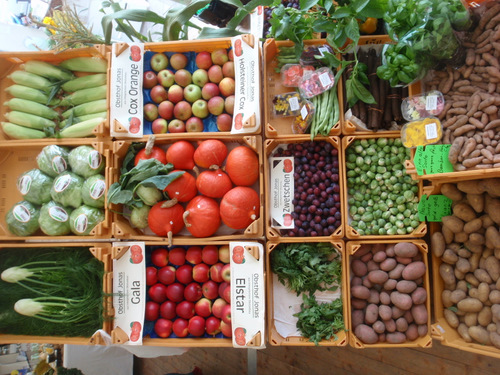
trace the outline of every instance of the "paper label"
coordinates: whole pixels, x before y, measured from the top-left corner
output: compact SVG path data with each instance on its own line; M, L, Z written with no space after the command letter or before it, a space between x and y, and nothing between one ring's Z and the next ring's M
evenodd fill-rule
M426 124L425 127L426 139L431 140L431 139L435 139L438 137L437 130L437 124L435 123L429 123L431 124Z
M418 207L418 213L420 221L441 222L443 216L447 216L451 215L452 211L451 207L452 205L452 200L444 195L422 195Z
M88 219L87 215L82 213L83 214L78 215L74 221L74 225L75 231L79 233L83 233L87 230L88 224Z
M90 168L94 169L94 170L99 168L101 164L102 160L101 154L96 150L94 150L90 152L88 157L89 159L88 161Z
M332 81L329 75L329 73L323 73L319 75L320 82L323 87L330 87L332 83Z
M264 258L264 249L261 243L255 242L230 242L231 268L231 317L233 336L233 346L239 348L265 348L265 294L263 260Z
M31 176L27 175L23 175L18 181L17 187L19 191L22 195L26 195L29 191L31 186L32 180Z
M251 32L254 36L255 40L258 41L262 40L263 35L264 31L264 6L257 6L250 16L250 30Z
M436 95L428 95L426 98L426 104L425 109L429 111L436 110L437 108L438 96Z
M270 167L270 190L271 226L278 229L294 229L294 221L291 215L294 209L293 201L294 193L294 157L272 157L269 159Z
M259 44L256 38L253 48L242 39L250 36L246 35L241 35L232 38L232 47L234 52L235 78L236 89L235 90L235 103L231 133L236 134L253 133L259 130L261 125L260 102L261 89L260 72Z
M67 169L67 165L66 161L63 157L59 156L55 156L52 160L52 169L58 174L62 173L63 172Z
M114 328L119 327L128 335L129 340L124 343L127 345L141 345L142 341L146 298L145 275L145 242L114 242L113 247L123 247L127 246L130 248L118 259L113 259L113 306L115 311Z
M65 222L68 220L69 216L65 210L61 207L57 206L52 206L54 207L50 207L48 211L49 215L53 220L61 222Z
M105 190L105 181L103 180L97 180L90 188L90 196L95 200L99 199L104 194Z
M143 136L143 96L142 92L143 76L143 66L144 46L140 43L129 43L129 47L117 56L117 48L122 44L116 43L112 43L112 59L110 79L110 128L111 136L138 138ZM117 131L116 127L115 120L128 131L126 133Z
M294 96L295 97L291 97L287 100L289 101L290 109L292 111L298 111L300 107L298 97Z
M24 205L20 204L15 206L12 213L16 220L20 222L25 223L29 221L31 217L31 215L29 211Z
M328 48L324 47L318 47L318 51L323 58L324 54L324 53L329 52Z
M55 192L59 193L64 191L69 185L70 184L72 179L71 175L67 174L66 174L57 178L54 182L54 188Z
M449 144L442 145L437 145L417 146L416 152L413 161L418 175L454 172L453 166L449 160L448 156L451 145Z
M308 109L306 105L304 105L301 109L301 116L304 121L307 118L308 114Z

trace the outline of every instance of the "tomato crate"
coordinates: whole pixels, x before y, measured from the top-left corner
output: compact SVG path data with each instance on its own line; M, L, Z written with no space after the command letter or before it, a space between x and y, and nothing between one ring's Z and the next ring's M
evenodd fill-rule
M34 249L50 249L69 248L75 249L80 248L88 248L92 255L103 263L104 268L103 283L103 324L101 329L108 334L111 334L112 324L111 306L112 282L112 273L111 244L102 242L101 243L91 242L69 242L63 241L55 243L41 243L37 244L31 243L26 243L22 244L16 243L4 243L0 244L0 253L8 249L16 249L21 260L23 252ZM51 344L93 345L105 345L105 339L98 330L90 337L52 336L38 336L0 333L0 343L5 344L26 343L41 342ZM4 271L5 265L2 269Z
M267 39L263 46L264 50L263 62L264 92L264 104L263 108L264 114L264 129L266 138L288 138L301 137L303 134L294 134L292 127L293 121L293 117L285 117L274 115L273 108L273 101L276 95L282 94L295 91L295 87L287 87L282 84L281 79L281 72L276 72L277 64L276 57L281 46L293 46L293 42L287 41L277 41L273 39ZM340 135L343 118L342 110L340 112L339 120L331 129L329 136L333 136ZM318 46L326 44L326 39L304 40L305 46ZM337 87L337 95L340 104L340 94L342 91L342 83L340 80Z
M380 186L388 187L394 185L402 181L406 184L410 183L414 185L415 192L405 197L403 193L397 195L396 200L390 199L387 191L380 191L389 197L383 198L385 203L388 202L392 207L382 207L379 213L388 217L386 219L382 216L374 219L385 221L384 227L380 228L378 234L366 234L362 232L363 228L357 228L352 225L353 221L357 221L356 227L359 222L374 222L368 214L363 221L361 217L366 211L366 207L370 206L375 207L376 202L378 207L380 202L366 201L367 205L363 204L362 213L356 212L352 214L350 201L354 199L360 200L365 198L356 192L356 196L351 196L348 187L348 180L351 174L355 175L361 173L355 168L369 168L362 157L356 152L357 155L354 161L349 161L348 149L354 146L358 141L363 149L371 145L377 145L380 141L382 152L389 157L394 158L399 156L391 152L391 146L386 144L380 139L393 140L398 140L400 135L392 134L385 135L376 133L372 135L353 135L342 137L342 144L343 160L346 161L342 164L343 172L343 189L345 196L343 215L346 237L351 240L374 239L389 239L409 237L424 237L427 232L427 227L425 221L421 221L418 217L417 204L417 197L420 198L422 194L423 182L417 184L408 176L404 175L403 161L394 162L394 174L384 177L384 173L390 173L385 166L385 159L373 161L374 155L365 157L370 159L369 162L377 162L376 172L370 173L364 172L363 176L364 180L356 183L356 187L363 186L366 190L371 189L371 185L367 185L373 183L374 189ZM399 214L404 215L406 209L401 210L400 206L406 202L412 205L412 212L406 212L407 216L401 218ZM398 218L397 221L401 221L404 225L399 224L394 227L393 223L391 217ZM413 224L410 226L405 224L404 220L410 217ZM395 233L388 233L389 228L396 231ZM399 211L390 212L391 208L395 208ZM351 171L348 166L357 166ZM386 147L389 148L387 153L382 149ZM395 228L402 229L398 233ZM403 202L397 203L398 198ZM382 197L377 191L376 195ZM360 218L352 215L358 214ZM396 172L400 177L395 177ZM364 194L360 189L359 193ZM395 181L390 180L394 177ZM388 228L384 228L386 224ZM408 228L412 228L411 232ZM365 143L363 146L361 142Z
M156 235L149 226L142 230L135 228L123 214L128 214L127 208L120 204L111 204L111 209L114 213L112 227L113 237L118 239L135 240L162 241L175 244L181 239L203 242L207 240L258 239L263 237L264 191L263 173L262 141L261 136L243 136L227 135L218 137L216 141L219 146L221 142L226 146L228 153L239 146L245 147L245 151L251 150L255 155L255 174L256 179L251 186L244 186L245 193L251 194L250 199L258 200L258 204L251 208L252 213L245 219L245 223L231 223L232 229L221 221L219 226L213 234L200 234L206 236L201 238L198 230L193 236L185 224L191 225L185 210L190 201L194 201L193 197L187 198L187 196L179 197L177 205L181 205L185 218L178 233L169 230L165 231L165 235ZM118 183L124 159L133 141L122 140L113 142L113 165L111 173L111 183ZM203 141L213 141L213 138L200 138L194 135L178 135L174 137L157 139L154 144L164 152L173 144L180 141L189 143L190 147L197 148ZM207 207L206 201L210 200L209 207L217 205L218 211L221 198L207 198L198 193L198 189L192 186L195 180L196 173L202 173L209 168L200 168L196 170L185 170L190 177L187 181L190 187L189 192L195 194L194 199L203 200L202 207ZM218 216L211 212L203 215L205 222L204 228L208 228ZM230 187L238 188L238 191L243 191L243 187L231 183ZM150 138L143 138L138 141L146 142ZM182 191L188 191L186 186ZM239 226L240 230L233 228ZM172 232L173 236L166 234Z
M55 141L34 142L26 140L24 144L13 142L0 143L0 166L2 170L0 192L1 197L0 204L0 241L23 241L70 240L107 239L111 238L111 214L104 204L104 199L109 182L109 169L111 165L111 142L104 142L93 139L59 139ZM83 156L88 155L88 169L78 169L77 177L67 178L71 166L67 152L75 149L82 145ZM11 223L23 230L17 235L10 231L7 216L12 209ZM85 203L97 204L95 209L84 204L81 192L84 187L87 193ZM37 158L43 151L49 149L43 154L45 162L38 163ZM59 147L54 151L53 145L66 149L66 154L59 155ZM71 213L80 208L81 214L72 218ZM44 225L38 226L34 219L39 216L38 222L45 221ZM84 160L75 154L74 160ZM54 192L58 203L54 204ZM101 202L103 208L99 208L97 202ZM81 205L74 206L79 199ZM102 217L101 222L92 223ZM47 214L40 214L47 208ZM75 231L65 230L74 227ZM93 214L100 214L92 219ZM28 201L28 205L20 203ZM90 230L89 225L94 225Z
M36 111L26 111L22 104L13 105L6 105L7 102L12 103L13 96L6 90L15 84L23 86L34 85L26 81L28 80L22 77L18 78L19 73L24 73L23 69L26 63L34 61L39 61L56 65L73 58L88 57L105 60L107 65L106 74L109 74L110 64L110 47L103 45L97 45L93 47L66 50L61 52L49 51L11 52L0 52L0 69L2 72L0 75L0 122L7 122L7 112L26 112L29 114L37 115ZM103 141L109 140L109 126L108 107L109 103L99 103L103 110L99 110L99 114L104 120L93 129L92 133L94 138ZM57 139L52 137L21 139L16 139L10 136L2 128L0 131L0 142L6 141L23 144L28 140L35 143L41 143ZM53 121L56 126L63 127L63 120L67 121L69 116L64 116L58 115ZM76 77L88 76L92 73L74 71ZM70 107L62 106L58 107L59 100L52 107L60 109L60 113ZM106 78L106 95L105 99L108 99L109 93L109 88L108 81ZM94 113L92 111L86 110L79 115ZM79 118L75 114L72 119L75 121ZM24 119L14 121L11 119L16 124ZM35 89L40 95L42 91ZM16 97L19 95L14 92Z
M300 331L295 326L297 319L291 315L299 312L302 301L302 295L297 296L295 292L289 291L284 285L280 283L277 276L272 272L271 265L271 254L280 245L285 244L294 245L300 243L284 240L278 242L272 241L268 241L266 245L267 269L267 303L268 309L267 313L268 337L269 343L273 346L315 346L314 342L305 337L301 336ZM338 298L342 299L342 307L344 323L345 328L335 333L332 338L321 340L318 344L322 346L342 347L347 345L348 341L348 318L349 320L347 301L346 297L347 293L345 278L345 243L341 240L318 239L307 242L314 243L331 244L333 249L339 254L342 269L341 284L336 292L318 292L318 303L326 302L330 302ZM330 297L327 293L331 293Z
M428 348L432 347L431 328L431 314L430 305L431 293L428 262L428 245L422 240L378 240L346 241L346 284L348 282L346 299L348 306L348 320L349 344L353 347L359 349L377 348L412 347ZM403 258L413 263L422 262L425 266L424 274L415 281L421 281L415 285L414 293L419 289L425 289L425 300L420 304L415 305L410 301L413 306L424 306L426 312L420 311L420 320L427 316L426 323L415 323L413 316L414 312L397 308L408 325L410 316L407 317L404 313L411 315L411 322L406 329L397 332L405 336L405 332L413 332L414 338L406 336L400 343L390 343L385 340L381 341L381 337L364 337L369 341L375 341L371 343L364 343L356 333L356 326L365 322L365 311L368 306L374 306L378 308L378 304L383 302L381 294L377 294L372 302L363 300L358 297L353 300L352 284L354 276L359 279L356 285L364 286L368 278L364 280L360 270L355 274L352 268L353 261L357 260L365 270L370 269L374 272L378 270L387 276L386 272L380 270L379 265L372 258L378 253L385 252L388 247L403 242L413 244L418 252L416 256ZM390 296L386 292L389 302L388 306L393 314L395 306ZM384 331L379 335L386 335L397 330L394 323L394 331L384 326ZM354 317L353 312L355 310L354 303L359 304L357 310L363 312ZM386 259L396 259L387 254ZM374 247L381 247L385 245L385 249L377 249ZM411 324L415 325L409 331L408 328ZM405 280L400 277L395 280ZM375 282L369 285L378 285ZM371 274L364 272L365 276ZM369 300L373 291L371 289ZM422 332L417 332L419 327ZM373 334L378 334L372 329ZM395 319L391 318L393 324ZM377 316L374 321L380 318ZM362 323L358 319L363 319Z
M134 242L113 242L114 297L113 302L115 320L111 336L114 344L174 347L210 347L263 348L266 342L265 321L265 306L264 245L257 241L215 241L207 240L203 244L186 240L169 247L160 241ZM133 295L133 301L121 297L125 295ZM123 282L125 278L131 282L127 285Z
M344 225L341 213L344 209L344 194L342 178L340 171L343 160L340 139L336 137L318 137L312 142L307 134L299 137L272 139L265 139L265 154L266 162L264 166L266 187L266 236L268 240L279 241L301 242L322 239L342 239L344 235ZM308 177L304 165L310 166L304 158L312 158L316 164L316 159L323 158L323 166L316 169L320 174L315 182ZM301 174L310 179L310 191L298 192L304 187ZM311 223L313 219L312 215L316 215L319 221L312 223L321 227L313 227ZM325 168L324 181L319 181L322 177L321 168ZM324 202L312 202L319 196ZM310 197L315 199L306 202ZM317 204L314 209L312 203ZM310 224L303 224L306 220ZM298 193L306 195L301 197ZM317 194L313 191L317 188ZM294 208L300 203L300 207ZM311 155L315 152L316 156Z

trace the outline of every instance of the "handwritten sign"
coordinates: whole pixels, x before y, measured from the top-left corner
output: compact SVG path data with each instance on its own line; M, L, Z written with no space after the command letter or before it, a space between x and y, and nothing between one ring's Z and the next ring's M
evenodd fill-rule
M449 143L444 145L438 145L418 146L413 161L418 175L431 174L454 172L453 166L449 160L448 156L451 146Z
M443 216L451 215L452 200L444 195L434 195L428 196L423 194L418 206L419 221L437 222L441 222Z

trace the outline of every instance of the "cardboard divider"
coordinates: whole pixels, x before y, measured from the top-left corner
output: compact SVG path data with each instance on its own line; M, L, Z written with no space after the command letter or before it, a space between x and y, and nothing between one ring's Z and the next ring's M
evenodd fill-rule
M267 39L264 44L263 71L264 92L263 97L263 104L265 135L268 138L280 138L284 137L288 138L301 137L301 134L294 134L292 130L293 117L279 117L273 115L273 100L276 95L296 90L292 87L286 87L281 84L281 74L275 71L277 62L275 58L281 46L292 46L294 42L286 41L277 41L274 39ZM343 114L341 111L339 121L335 124L330 132L330 136L340 135L341 131L341 125L343 121ZM326 39L304 40L304 45L319 45L326 44ZM342 90L342 80L337 85L337 90L340 104L340 97Z
M305 237L290 237L281 235L280 231L272 227L272 222L271 211L269 205L269 195L271 191L270 180L270 168L268 160L272 154L279 146L294 143L303 143L311 141L310 136L306 134L300 136L271 139L266 139L264 143L264 156L266 161L264 165L266 200L266 211L265 226L266 236L268 240L277 241L295 242L316 241L320 239L327 240L342 239L344 236L344 225L343 212L345 209L345 187L344 178L341 169L344 162L344 157L341 148L340 138L335 136L329 137L316 137L313 141L326 141L335 147L338 151L339 173L339 179L337 182L340 187L340 197L342 218L340 226L329 236Z
M213 236L206 238L196 238L191 236L187 229L183 229L182 234L173 236L173 244L177 244L182 240L204 243L208 240L212 240L257 239L264 237L264 203L265 199L263 173L262 137L253 135L240 136L227 134L225 135L219 135L216 139L223 141L228 147L229 152L232 146L244 145L249 147L256 152L259 159L259 178L255 186L260 198L260 213L259 217L243 230L232 230L221 223L219 229ZM137 228L133 228L128 219L123 216L123 205L111 205L112 217L112 233L114 238L125 240L158 241L163 241L168 244L169 239L166 237L159 237L151 232L145 233ZM109 171L111 183L118 182L123 161L130 145L134 142L146 142L149 137L145 137L137 140L121 140L113 142L113 168ZM169 138L160 138L155 141L155 145L167 149L169 145L176 141L183 140L189 141L195 144L199 141L213 138L208 136L202 138L193 133L171 135Z
M109 308L111 304L112 287L109 281L112 271L111 243L81 242L59 242L45 243L4 243L0 244L0 250L7 248L15 248L19 249L19 253L22 253L23 249L34 248L70 247L88 247L90 252L103 263L105 273L103 279L103 292L104 318L102 330L107 333L111 333L113 313ZM0 334L0 342L3 344L29 343L40 342L51 344L95 345L102 345L105 343L99 331L91 337L76 337L54 336L34 336L28 335Z
M110 47L105 45L97 45L93 47L70 49L61 52L49 51L9 52L0 52L0 122L7 121L5 117L5 113L11 111L3 103L12 97L4 90L15 83L7 77L13 72L21 69L21 65L26 62L31 60L42 61L57 65L63 61L71 58L82 57L96 57L108 60L108 75L110 71ZM109 136L109 112L105 121L97 126L93 131L96 138L103 141L108 140ZM25 144L27 140L19 139L11 139L8 135L4 133L0 125L0 142L7 141L11 144L17 143L21 144ZM57 141L57 138L44 138L40 139L30 139L29 142L37 143L41 143L49 141ZM108 83L107 96L109 99L109 85ZM79 138L65 138L69 140ZM80 73L83 75L88 73Z
M386 239L382 240L372 240L350 241L346 241L346 263L345 267L347 290L346 299L348 306L349 324L348 328L349 336L349 344L353 347L358 349L379 348L402 348L406 347L429 348L432 346L431 328L431 290L428 259L428 246L426 242L422 240L411 239L389 240ZM374 344L364 344L354 333L352 325L351 289L350 287L351 273L350 266L353 255L365 244L369 244L373 245L380 244L395 244L400 242L410 242L416 245L418 248L426 267L426 272L423 278L423 286L427 292L427 298L425 304L428 312L427 333L413 341L399 344L391 344L386 342Z
M267 312L268 342L273 346L314 346L316 345L307 338L300 336L283 337L278 331L275 325L274 304L273 273L271 269L270 254L279 244L290 243L297 243L286 240L277 242L273 241L268 241L266 245L267 293ZM342 293L344 322L345 329L336 333L334 337L328 340L324 340L320 341L319 346L323 346L342 347L347 345L348 341L348 329L350 316L348 312L346 273L346 258L345 245L342 240L314 239L311 243L330 243L341 254L342 260L341 295Z
M344 206L342 214L346 237L351 240L378 239L382 240L389 239L411 237L413 238L424 237L427 232L427 226L425 221L421 222L420 224L412 233L403 235L360 235L354 228L349 225L350 221L349 208L348 201L349 197L347 185L347 167L345 163L347 148L355 141L359 139L386 138L400 138L399 134L374 133L369 135L356 135L344 136L342 139L342 151L343 155L342 172L343 189L345 198L344 202ZM422 197L423 182L419 181L419 197Z
M88 240L88 238L101 240L111 238L111 212L105 207L103 208L105 216L104 220L95 227L88 236L78 236L71 234L63 236L50 236L46 235L40 230L33 235L28 237L17 236L11 233L8 229L5 216L10 209L18 202L24 199L16 187L18 178L22 174L38 167L36 160L37 156L45 146L54 144L62 147L75 148L82 145L87 145L92 147L96 150L104 157L106 165L103 172L108 189L109 179L110 181L109 169L112 160L111 149L112 145L111 142L105 142L90 138L84 139L58 139L53 141L47 140L40 142L24 141L24 145L17 142L0 142L0 168L2 172L0 179L0 214L0 240L16 241L21 240L41 241L52 240Z

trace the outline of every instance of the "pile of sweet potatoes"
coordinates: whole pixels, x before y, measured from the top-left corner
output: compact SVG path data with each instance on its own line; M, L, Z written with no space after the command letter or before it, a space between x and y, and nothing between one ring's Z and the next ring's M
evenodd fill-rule
M428 296L424 281L427 274L427 267L423 260L424 256L416 245L410 242L401 242L394 244L364 244L351 256L350 267L351 322L354 334L360 341L366 344L386 343L393 344L399 344L414 340L427 334L428 330L429 313L426 304Z
M443 217L441 230L432 234L431 245L433 254L440 259L439 272L445 286L442 292L443 312L444 317L450 326L456 329L465 341L494 346L500 349L500 235L499 231L500 219L500 178L489 179L465 181L456 183L446 183L441 186L441 193L453 200L452 215Z
M489 2L486 11L482 14L478 24L463 44L465 48L465 64L458 69L448 66L446 70L438 71L431 71L429 78L425 80L426 90L440 90L444 95L446 104L444 110L439 116L443 124L444 132L442 143L452 145L449 155L449 160L454 165L456 170L481 169L500 167L500 119L498 109L500 105L500 2Z

